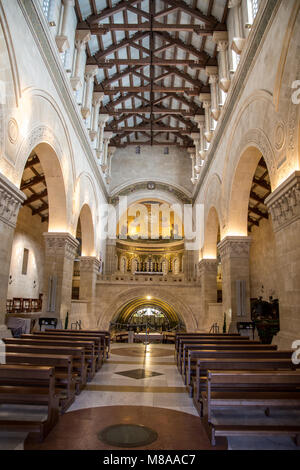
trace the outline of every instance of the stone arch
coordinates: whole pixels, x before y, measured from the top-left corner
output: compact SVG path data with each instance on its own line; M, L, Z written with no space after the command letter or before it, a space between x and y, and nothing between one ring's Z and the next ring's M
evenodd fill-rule
M81 223L82 245L82 251L81 256L96 256L95 247L95 236L93 220L92 213L90 208L88 204L84 204L81 209L79 217Z
M160 299L172 306L178 317L182 319L186 326L187 331L194 331L197 327L197 322L191 308L183 302L176 296L164 289L164 288L152 286L143 286L129 289L121 293L118 297L113 299L113 300L103 314L97 321L97 328L108 328L110 322L122 308L124 306L131 301L138 298L146 298L146 296L150 296L154 298Z
M202 257L206 259L217 259L217 244L218 234L220 223L218 213L215 207L211 206L208 213L205 223L204 241Z
M33 149L40 161L45 177L48 195L49 213L49 217L48 232L68 232L67 201L64 176L58 156L53 147L49 143L43 142L35 146ZM27 160L24 163L24 168ZM27 154L28 159L29 154Z
M75 187L75 190L73 194L73 210L72 231L75 237L79 218L81 222L82 236L82 256L96 256L97 247L96 246L95 235L98 222L98 203L96 195L96 189L93 181L89 174L83 172L78 176Z

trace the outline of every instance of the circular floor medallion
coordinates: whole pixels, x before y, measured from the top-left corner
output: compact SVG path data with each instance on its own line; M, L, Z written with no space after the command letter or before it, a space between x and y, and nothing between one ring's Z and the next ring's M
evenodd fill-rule
M143 446L150 444L158 439L158 434L152 429L142 425L130 424L118 424L107 427L98 434L98 439L106 444L111 445L118 447L122 447L127 448Z

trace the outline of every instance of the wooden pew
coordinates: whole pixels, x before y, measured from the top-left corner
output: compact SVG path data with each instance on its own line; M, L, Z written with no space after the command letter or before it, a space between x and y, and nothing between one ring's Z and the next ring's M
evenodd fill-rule
M300 445L300 426L295 425L292 417L290 425L267 425L263 424L251 425L244 424L232 425L218 423L217 425L213 423L212 416L213 411L220 407L224 408L229 407L245 407L249 408L258 407L265 409L268 417L270 408L285 409L291 409L300 408L300 371L220 371L208 370L206 391L201 392L203 403L204 418L208 425L208 429L211 437L211 444L216 445L216 436L262 436L287 435L295 437L297 445ZM214 387L220 383L229 387L233 391L214 391Z
M181 344L184 343L196 341L205 341L209 342L230 341L237 341L248 342L250 338L236 335L235 336L227 335L202 335L198 336L194 335L193 336L189 336L179 337L176 338L175 349L175 357L177 361L177 358L178 354Z
M237 351L224 350L226 351L218 350L189 350L188 355L188 365L186 369L185 379L185 383L190 396L191 398L193 393L193 388L191 387L191 383L192 376L196 376L196 367L197 359L204 358L214 358L218 359L225 358L243 358L262 359L266 359L268 358L273 359L277 359L281 358L284 359L291 360L291 351L245 351L241 350Z
M21 335L21 338L27 339L33 338L46 339L50 340L54 339L59 340L74 341L74 346L79 341L94 341L96 362L95 371L99 371L103 363L104 351L104 347L103 340L104 338L93 336L84 336L70 335L61 333L57 333L53 330L54 333L46 332L34 332L34 334L25 334Z
M241 350L264 351L277 351L277 345L268 345L262 344L258 342L249 342L236 344L236 342L229 344L223 344L219 343L211 344L202 343L198 344L184 344L183 348L183 352L180 365L179 363L179 369L180 373L184 373L186 369L187 364L188 352L190 350L198 350L202 349L211 350L215 349L222 350Z
M128 342L128 332L124 332L122 333L117 333L115 334L116 340L116 342Z
M85 351L83 347L65 347L51 346L29 345L24 344L20 343L6 343L6 353L19 353L23 354L48 355L70 355L73 359L72 363L73 367L72 374L75 379L75 393L78 395L86 385L87 381L87 364L85 360Z
M36 437L41 441L45 438L50 431L57 422L59 417L59 396L56 394L55 387L54 367L38 366L4 364L0 364L0 404L5 405L18 405L47 406L47 418L40 420L28 420L20 418L16 419L0 419L0 430L4 431L25 432L29 432L32 437Z
M250 345L261 345L261 341L241 341L237 339L232 340L230 339L217 339L213 340L204 338L199 338L201 339L193 340L180 340L178 347L177 358L177 367L180 368L180 366L184 353L184 349L185 345L189 344L192 346L198 346L197 345L201 346L202 344L213 345L215 344L227 346L225 345L235 345L240 346L252 344Z
M233 334L213 333L176 333L175 340L175 349L177 349L177 347L179 339L184 338L191 338L191 339L195 338L199 338L203 337L215 339L213 338L224 338L228 339L237 337L240 338L245 338L245 340L249 339L249 338L245 336L245 337L238 334Z
M104 337L106 354L106 358L109 358L110 350L110 345L111 341L110 332L105 330L86 330L58 329L53 330L47 329L44 331L49 332L59 332L82 336L82 334L86 336L97 336Z
M17 364L41 366L50 366L55 368L55 383L56 391L59 392L60 400L60 410L62 414L69 408L74 401L75 397L75 377L72 372L73 368L72 359L72 355L45 355L17 353L18 352L10 353L5 353L5 364Z
M93 341L78 341L74 342L73 340L63 340L40 338L6 338L2 340L7 344L18 344L43 346L54 346L61 347L65 346L70 347L83 347L85 350L85 358L88 367L87 370L88 371L87 380L91 381L95 374L96 366L95 346Z
M241 370L248 370L252 371L261 370L293 370L297 367L292 363L290 359L272 359L267 359L231 358L220 359L212 358L197 359L196 374L197 375L192 377L193 399L194 404L200 416L202 416L202 407L201 392L205 390L206 387L207 375L208 370L228 371ZM224 389L226 385L219 383L215 385L216 390Z

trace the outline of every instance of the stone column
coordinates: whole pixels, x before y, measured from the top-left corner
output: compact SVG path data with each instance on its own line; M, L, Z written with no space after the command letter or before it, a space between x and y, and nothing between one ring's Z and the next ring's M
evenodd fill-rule
M95 306L97 301L96 296L96 289L97 275L99 272L100 265L100 261L95 257L83 256L85 257L80 257L80 300L87 301L87 310L88 318L83 320L86 328L94 328L96 325L95 310Z
M106 246L105 267L105 274L111 274L115 273L118 269L118 263L116 249L116 240L114 239L107 239L106 242Z
M43 300L43 312L44 316L55 317L64 321L67 312L71 312L71 306L72 284L74 261L79 243L70 233L48 232L44 233L45 245L44 287Z
M63 0L62 2L64 7L63 12L62 23L60 35L56 35L56 42L59 52L61 53L70 48L70 46L67 34L68 29L68 25L70 21L71 18L72 8L74 8L75 2L74 0Z
M84 103L83 107L81 108L81 112L84 119L87 119L91 112L91 102L94 76L95 76L98 70L98 66L96 65L87 65L85 69L85 75L86 85Z
M6 306L8 283L12 248L14 232L20 207L22 203L26 200L26 195L21 191L2 174L0 172L0 267L1 265L0 274L0 338L2 337L9 336L9 332L4 325L5 325Z
M229 89L231 81L229 72L228 55L227 51L228 49L228 31L215 31L213 34L213 40L217 45L217 50L219 53L220 76L219 83L220 87L223 91L227 93Z
M80 67L82 63L82 58L85 51L87 42L90 40L91 36L90 32L85 30L77 30L75 34L75 46L77 51L73 75L70 80L73 90L75 91L81 88L83 84L81 81L80 72Z
M90 133L90 137L92 142L94 141L96 137L98 132L99 114L100 105L102 100L103 100L104 94L103 92L94 92L93 95L92 103L94 108L93 115L92 123Z
M234 21L234 36L232 42L231 47L237 54L241 54L242 51L245 44L245 39L243 36L242 25L242 21L241 0L229 0L228 8L232 8L233 9Z
M240 236L226 236L218 245L219 252L221 257L222 273L223 308L227 318L227 324L230 323L229 332L236 332L236 322L241 321L250 321L251 317L250 313L250 284L249 255L251 238Z
M191 180L193 185L196 184L197 180L198 179L196 174L195 173L195 151L194 147L190 147L186 150L188 150L188 153L190 153L190 157L192 161L192 175Z
M218 71L218 67L214 66L207 66L205 70L209 78L209 82L211 91L211 112L214 119L216 122L219 118L220 114L219 100L218 93L218 82L219 78Z
M111 180L111 170L112 160L115 150L116 152L116 147L112 146L109 146L108 149L108 166L105 175L105 177L107 184L110 184Z
M213 135L213 131L211 129L211 95L208 93L200 93L199 98L199 100L203 103L203 107L205 111L205 130L204 135L207 142L210 143L212 139Z
M296 171L289 177L275 190L266 198L265 202L271 214L276 246L276 260L274 260L279 277L279 300L280 332L274 337L273 342L281 348L288 349L290 348L294 340L300 340L300 244L299 240L300 232L300 171Z
M217 259L202 259L198 264L198 269L200 285L200 311L202 316L201 320L205 326L209 328L211 325L206 323L210 321L208 317L209 309L209 303L217 303Z
M107 120L108 122L109 116L108 114L100 114L99 117L99 128L98 139L98 143L96 151L97 158L100 159L100 164L102 163L103 157L103 142L104 130Z
M199 133L191 133L191 138L193 139L196 151L195 152L195 168L196 174L199 174L201 170L202 164L202 160L200 154L200 137Z
M194 118L194 120L198 123L200 142L200 148L199 153L202 161L201 162L201 166L203 166L206 155L205 144L205 138L204 134L205 126L205 116L203 115L196 115Z
M111 132L104 132L103 135L103 156L101 166L102 171L105 172L108 166L107 164L108 152L108 146L109 142L112 137L113 133Z

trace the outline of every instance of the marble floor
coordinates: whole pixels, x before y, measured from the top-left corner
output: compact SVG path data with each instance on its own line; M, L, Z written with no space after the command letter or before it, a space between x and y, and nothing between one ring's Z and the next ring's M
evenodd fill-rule
M277 449L298 450L292 439L283 437L271 438L247 438L237 437L220 440L217 447L211 447L203 426L191 399L188 395L174 361L174 345L153 344L146 347L141 344L118 344L112 344L110 357L93 379L76 399L66 414L61 417L59 422L41 445L33 445L26 441L26 435L0 433L0 449L24 449L24 441L26 449L104 449L115 448L106 446L96 438L101 426L125 422L147 425L159 432L159 439L144 449L226 449L247 450L264 449L268 450ZM246 419L241 413L235 416L236 421ZM300 413L295 411L295 420L300 420Z

